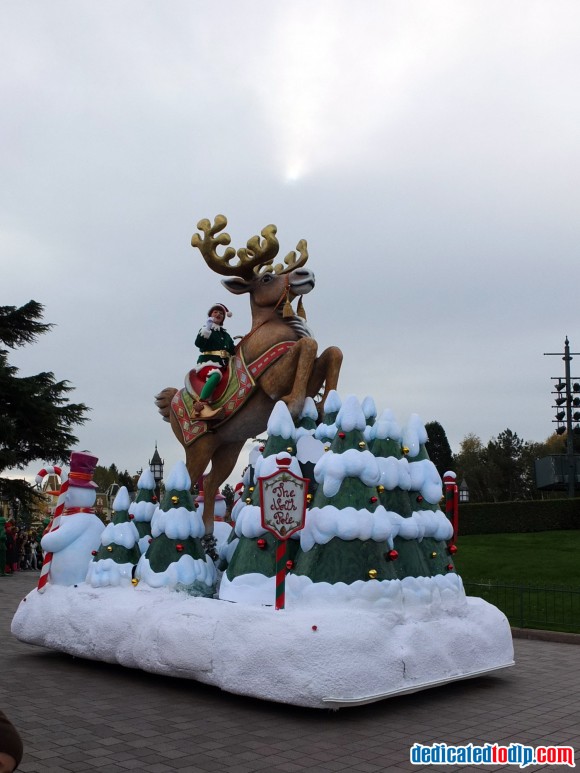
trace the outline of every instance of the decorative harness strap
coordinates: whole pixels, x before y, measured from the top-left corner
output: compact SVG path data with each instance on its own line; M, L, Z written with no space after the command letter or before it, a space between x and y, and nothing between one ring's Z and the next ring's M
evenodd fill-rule
M223 406L223 417L211 424L211 429L215 429L234 415L245 402L256 386L255 381L261 375L284 354L295 345L297 341L283 341L273 346L255 360L250 365L246 365L240 350L232 359L235 367L235 375L237 381L232 392L228 386L229 395ZM208 421L192 418L188 405L191 401L191 396L187 394L187 390L182 389L177 392L172 401L171 408L180 425L185 445L189 445L197 439L209 431Z

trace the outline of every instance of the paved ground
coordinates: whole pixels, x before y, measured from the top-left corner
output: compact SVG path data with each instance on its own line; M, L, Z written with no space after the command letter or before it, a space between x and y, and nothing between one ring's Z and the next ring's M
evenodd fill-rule
M23 735L26 752L19 770L23 773L56 773L89 771L155 773L178 771L185 773L253 773L259 771L276 773L350 771L373 773L384 771L518 770L512 766L424 767L409 764L409 749L413 743L485 743L580 746L580 645L519 639L515 641L517 666L496 674L370 705L332 712L284 706L230 695L216 688L83 660L17 642L9 633L10 621L21 598L36 584L37 572L27 572L0 579L0 705ZM525 770L563 770L555 766L532 766Z

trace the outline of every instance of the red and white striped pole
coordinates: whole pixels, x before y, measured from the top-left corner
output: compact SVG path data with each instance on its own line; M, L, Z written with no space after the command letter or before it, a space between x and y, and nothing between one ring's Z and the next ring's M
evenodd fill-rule
M286 564L286 556L287 540L278 540L276 548L276 569L275 592L275 610L285 609L285 581L287 569Z
M449 471L444 474L443 480L445 488L445 513L453 525L453 541L458 537L458 506L459 502L458 495L458 489L456 475L454 472Z
M59 527L60 522L64 509L66 495L69 485L68 478L60 484L61 486L53 519L45 531L45 533L53 531ZM52 552L45 553L37 588L38 591L42 593L45 589L46 584L48 583L53 554Z

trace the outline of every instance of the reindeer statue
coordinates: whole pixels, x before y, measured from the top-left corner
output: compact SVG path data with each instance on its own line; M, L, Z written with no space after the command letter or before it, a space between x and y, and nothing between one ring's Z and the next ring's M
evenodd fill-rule
M218 410L214 418L208 421L197 417L192 407L198 393L194 370L187 375L185 389L165 388L155 399L163 418L170 422L174 433L185 449L188 472L193 481L198 480L211 460L211 469L204 482L204 522L206 534L204 545L209 554L215 553L213 534L214 500L219 487L231 473L246 440L263 432L276 400L284 400L294 418L300 416L306 396L314 397L325 386L319 405L321 411L328 392L336 388L342 360L342 352L336 347L329 347L317 358L317 346L302 318L293 312L289 302L311 291L315 283L314 273L303 267L308 258L306 242L302 239L297 246L298 255L293 250L284 259L284 264L272 265L279 249L275 225L268 225L261 232L262 239L256 235L249 239L246 248L237 249L227 246L222 256L217 254L217 247L229 245L231 240L227 233L221 233L227 224L226 217L217 215L212 226L208 219L200 220L197 227L203 234L195 233L191 241L193 247L199 249L208 266L216 273L228 277L221 282L231 292L237 294L250 293L252 328L241 340L230 362L229 373L212 397ZM237 255L238 261L231 265Z

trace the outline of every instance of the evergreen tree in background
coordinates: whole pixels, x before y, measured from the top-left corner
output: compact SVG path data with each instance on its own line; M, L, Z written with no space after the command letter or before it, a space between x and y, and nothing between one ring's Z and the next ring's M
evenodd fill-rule
M426 423L425 427L428 436L428 440L425 445L428 457L436 467L441 478L449 471L454 471L454 467L455 461L444 429L440 423L436 421Z
M83 424L87 419L87 406L81 403L75 404L69 402L67 396L74 388L66 381L56 381L53 372L42 372L32 376L20 377L18 368L8 364L8 350L0 347L0 473L8 468L24 469L30 463L37 460L55 463L68 463L70 451L79 441L71 431L75 426ZM37 338L50 330L53 325L41 322L44 308L40 303L32 300L20 307L10 306L0 306L0 345L12 349L35 342ZM0 478L0 494L7 499L18 498L26 508L31 505L35 497L32 488L26 481Z

